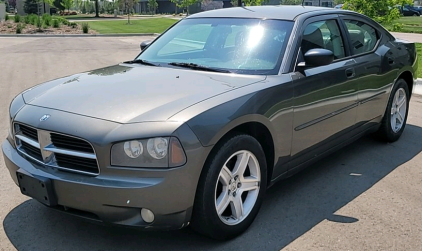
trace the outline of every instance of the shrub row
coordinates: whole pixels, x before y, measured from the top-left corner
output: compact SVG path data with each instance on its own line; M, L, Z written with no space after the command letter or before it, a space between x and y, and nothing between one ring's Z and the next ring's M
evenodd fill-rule
M41 18L35 14L33 14L27 15L23 17L17 14L14 17L14 21L15 23L19 23L30 24L35 26L39 29L43 28L44 29L45 29L51 26L54 28L58 28L62 25L66 25L71 27L73 28L77 28L78 24L73 22L70 22L65 18L59 16L53 17L52 16L48 14L43 14ZM89 27L88 23L82 23L82 27L83 33L88 33L89 29ZM18 24L17 27L16 33L21 34L23 27L24 29L24 25ZM10 18L7 14L6 16L6 21Z

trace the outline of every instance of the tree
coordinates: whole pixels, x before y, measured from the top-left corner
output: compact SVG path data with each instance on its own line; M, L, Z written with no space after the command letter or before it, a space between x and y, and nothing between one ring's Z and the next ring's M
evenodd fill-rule
M38 14L38 4L37 0L26 0L24 3L24 9L25 13L30 14Z
M186 7L187 11L187 15L189 15L189 6L190 6L198 1L196 0L169 0L176 5L176 13L177 11L177 7L185 9Z
M263 5L261 4L267 2L270 0L242 0L242 3L246 6L258 6ZM290 2L294 2L297 1L301 3L301 0L284 0L280 0L280 4L285 5L294 5ZM234 6L238 6L238 0L231 0L231 4ZM283 3L283 1L287 2L285 3Z
M156 10L158 7L158 2L155 0L148 0L148 7L150 12L154 14L156 14Z
M95 17L99 17L99 0L95 0Z
M390 23L394 20L399 18L400 14L399 10L395 6L399 5L401 6L405 4L412 4L412 0L352 0L346 0L344 4L345 4L343 8L355 11L370 17L378 22L383 23Z
M15 8L16 8L16 0L8 0L9 6Z
M53 3L53 4L57 9L61 11L65 10L65 8L61 5L62 1L63 0L54 0Z
M281 0L281 4L284 5L300 5L302 4L302 0Z
M5 9L6 12L10 12L10 5L8 1L6 1L5 4L6 11Z
M69 13L70 11L70 9L73 5L73 0L62 0L61 4L64 8L68 10Z
M125 10L128 16L128 24L130 24L130 15L132 12L134 7L137 2L137 0L119 0L118 3L119 8Z
M82 2L84 1L80 0L74 0L74 8L75 6L77 10L80 11L81 11L83 5Z

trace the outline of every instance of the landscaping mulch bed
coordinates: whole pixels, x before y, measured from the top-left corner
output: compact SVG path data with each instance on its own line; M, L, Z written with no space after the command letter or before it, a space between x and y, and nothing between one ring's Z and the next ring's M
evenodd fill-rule
M39 29L35 26L30 24L20 23L24 27L22 30L21 34L83 34L81 24L78 24L77 27L73 28L73 27L61 24L59 28L48 27L44 29L44 28ZM1 21L0 24L0 34L16 34L17 26L19 24L15 23L12 19L7 21ZM95 31L90 29L87 34L97 34L99 33Z

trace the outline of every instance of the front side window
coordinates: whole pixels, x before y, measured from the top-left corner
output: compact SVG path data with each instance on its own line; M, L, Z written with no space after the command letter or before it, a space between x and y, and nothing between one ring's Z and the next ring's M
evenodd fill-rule
M303 55L309 50L318 48L325 49L332 51L334 55L334 59L339 59L345 57L345 53L343 41L339 28L337 24L336 20L325 20L312 23L307 25L303 33L301 45L301 50Z
M191 19L184 19L165 33L140 54L137 59L140 59L167 67L176 67L173 65L188 64L193 64L237 73L248 74L277 74L284 54L285 48L294 23L290 21L276 20L248 19L234 18L193 18Z
M349 34L350 40L354 55L372 51L375 47L379 38L378 32L371 26L367 24L360 21L354 20L344 20Z

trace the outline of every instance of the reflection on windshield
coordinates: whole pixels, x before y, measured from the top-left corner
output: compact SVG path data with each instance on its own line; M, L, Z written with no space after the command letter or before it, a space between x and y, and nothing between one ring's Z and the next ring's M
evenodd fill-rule
M277 74L293 24L292 21L251 19L219 18L189 18L182 21L165 33L153 43L137 58L166 67L177 67L186 64L197 65L202 67L191 67L192 70L202 70L206 68L217 70L225 70L223 72L231 72L247 74Z
M262 26L258 25L253 27L252 27L249 32L249 37L247 43L247 47L250 49L256 47L262 38L264 34L265 30Z

